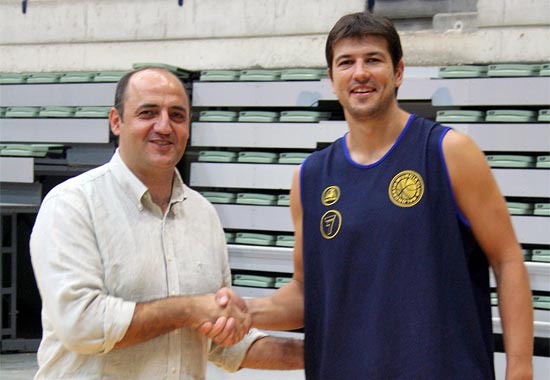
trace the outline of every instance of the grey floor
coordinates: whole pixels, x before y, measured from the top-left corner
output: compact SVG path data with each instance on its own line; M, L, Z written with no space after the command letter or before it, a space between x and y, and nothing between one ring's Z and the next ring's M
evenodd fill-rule
M20 353L16 354L0 354L0 380L32 380L38 368L36 360L36 354L32 353Z

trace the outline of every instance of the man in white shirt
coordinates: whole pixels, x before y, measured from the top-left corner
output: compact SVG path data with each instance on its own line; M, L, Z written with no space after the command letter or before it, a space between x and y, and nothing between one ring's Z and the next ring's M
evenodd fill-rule
M221 288L230 286L231 278L223 230L213 206L196 192L185 185L175 167L182 157L189 137L190 109L189 99L180 80L166 69L148 68L133 72L120 80L109 117L112 133L119 138L119 147L109 163L68 180L54 188L43 200L31 237L31 259L42 301L43 338L38 353L39 369L35 379L130 379L134 380L169 379L204 379L207 359L231 372L243 367L283 369L295 369L303 366L301 341L268 337L250 328L251 319L241 298L233 292L226 307L219 306L213 294ZM196 330L202 323L216 322L227 327L213 342Z

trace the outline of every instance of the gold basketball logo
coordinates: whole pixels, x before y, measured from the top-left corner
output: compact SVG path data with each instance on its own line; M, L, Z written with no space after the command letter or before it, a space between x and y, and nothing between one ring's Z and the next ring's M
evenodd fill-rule
M338 200L340 196L340 188L337 186L329 186L323 191L321 200L323 205L328 206L335 204Z
M326 239L331 239L335 237L338 233L341 227L342 223L342 217L340 213L336 210L330 210L325 212L321 218L320 225L320 229L322 236Z
M395 205L402 207L411 207L417 204L421 199L424 193L424 183L422 177L416 171L407 170L399 173L391 180L388 191L390 199Z

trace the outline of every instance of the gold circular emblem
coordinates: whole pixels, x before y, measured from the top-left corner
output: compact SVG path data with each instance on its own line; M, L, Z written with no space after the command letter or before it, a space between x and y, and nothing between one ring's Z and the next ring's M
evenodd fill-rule
M323 191L321 200L323 205L328 206L335 204L338 200L340 196L340 188L337 186L329 186Z
M320 229L322 236L326 239L331 239L335 237L338 233L341 227L342 223L342 217L339 211L335 210L330 210L325 212L321 218L320 225Z
M416 171L407 170L399 173L391 180L388 191L390 199L395 205L402 207L411 207L417 204L421 199L424 193L424 183L422 177Z

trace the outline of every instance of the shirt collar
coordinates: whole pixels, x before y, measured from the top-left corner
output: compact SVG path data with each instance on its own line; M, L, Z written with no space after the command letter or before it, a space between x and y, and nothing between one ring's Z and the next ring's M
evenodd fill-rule
M123 189L124 193L128 196L140 211L143 210L145 198L151 198L148 194L148 189L128 167L121 157L117 148L108 165L110 169L113 173L116 180ZM180 174L176 168L174 168L175 175L172 187L172 192L170 201L170 205L186 200L186 190Z

